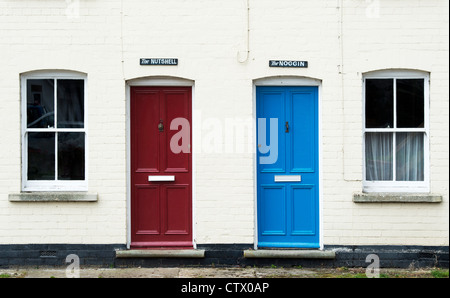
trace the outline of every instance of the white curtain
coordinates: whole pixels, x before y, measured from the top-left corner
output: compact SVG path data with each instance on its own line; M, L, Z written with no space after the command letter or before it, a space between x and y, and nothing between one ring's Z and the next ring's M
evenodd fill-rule
M424 181L424 137L423 133L397 133L396 138L396 148L397 152L396 159L396 181Z
M365 141L366 163L366 181L386 181L393 180L393 133L366 133Z
M395 137L396 139L396 181L424 181L424 133L396 133ZM393 133L366 133L365 143L366 165L366 181L393 181Z

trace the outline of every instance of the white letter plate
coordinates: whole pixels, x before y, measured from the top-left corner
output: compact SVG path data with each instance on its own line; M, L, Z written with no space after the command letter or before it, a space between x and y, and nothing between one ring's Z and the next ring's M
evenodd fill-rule
M275 176L274 181L275 182L301 182L301 176L299 175L287 175L285 176Z
M175 181L175 176L148 176L148 181L151 182L168 182Z

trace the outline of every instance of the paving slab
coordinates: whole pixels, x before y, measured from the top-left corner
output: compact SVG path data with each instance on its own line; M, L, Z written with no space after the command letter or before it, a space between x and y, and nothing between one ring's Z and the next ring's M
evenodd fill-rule
M181 268L180 271L180 277L187 278L238 278L236 277L243 278L255 278L256 274L255 269L251 268L200 268L196 269L190 268Z

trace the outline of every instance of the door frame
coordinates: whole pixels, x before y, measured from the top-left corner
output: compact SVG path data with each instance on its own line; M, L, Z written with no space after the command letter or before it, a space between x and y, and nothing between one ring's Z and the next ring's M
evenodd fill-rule
M131 87L134 86L157 87L191 87L191 109L192 113L191 118L191 144L193 144L195 138L194 119L194 105L195 81L183 78L167 76L151 76L125 80L126 96L126 243L127 249L130 249L131 243L131 187L132 189L131 180L131 125L130 127L131 113L130 109L131 101ZM192 169L191 192L192 204L192 239L193 249L197 248L196 240L195 219L195 153L194 155L195 146L191 146Z
M318 87L318 139L318 143L319 185L319 242L320 250L323 250L323 189L322 160L323 160L322 149L322 81L318 79L298 76L276 76L272 77L265 77L253 80L253 118L254 118L253 122L254 126L253 129L253 140L255 151L253 159L254 183L254 249L258 250L258 203L257 158L257 153L256 149L257 139L257 97L256 87L265 86L276 86L281 87L285 86L300 87Z

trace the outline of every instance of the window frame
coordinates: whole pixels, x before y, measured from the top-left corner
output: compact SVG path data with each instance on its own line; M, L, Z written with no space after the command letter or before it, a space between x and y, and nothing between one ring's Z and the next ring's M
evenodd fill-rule
M46 191L50 192L63 191L70 191L79 192L88 190L88 120L87 104L88 100L87 91L87 74L70 71L34 71L36 72L26 73L21 75L21 139L22 161L22 191L27 192L41 192ZM54 80L63 79L84 80L84 128L27 128L27 80L31 79L52 79ZM27 132L50 132L54 133L61 132L77 132L84 133L84 150L84 161L85 165L84 172L84 180L57 180L57 172L55 172L55 180L28 180L28 143ZM57 143L55 140L55 168L57 169L58 156ZM55 104L54 109L57 113L57 88L55 83L54 98ZM55 127L56 125L56 117L55 119Z
M430 177L429 169L430 165L429 160L429 115L430 93L430 76L427 72L408 70L385 70L367 73L363 75L363 114L362 121L363 138L362 142L363 154L363 192L370 193L429 193L430 189L429 177ZM424 134L424 181L374 181L366 180L366 133L372 132L393 133L393 144L394 148L393 167L393 179L396 179L396 159L397 153L395 149L396 143L396 133L407 132L419 132ZM396 88L396 79L424 79L424 128L397 128L397 121ZM394 128L366 128L366 79L394 79L393 102L393 114Z

